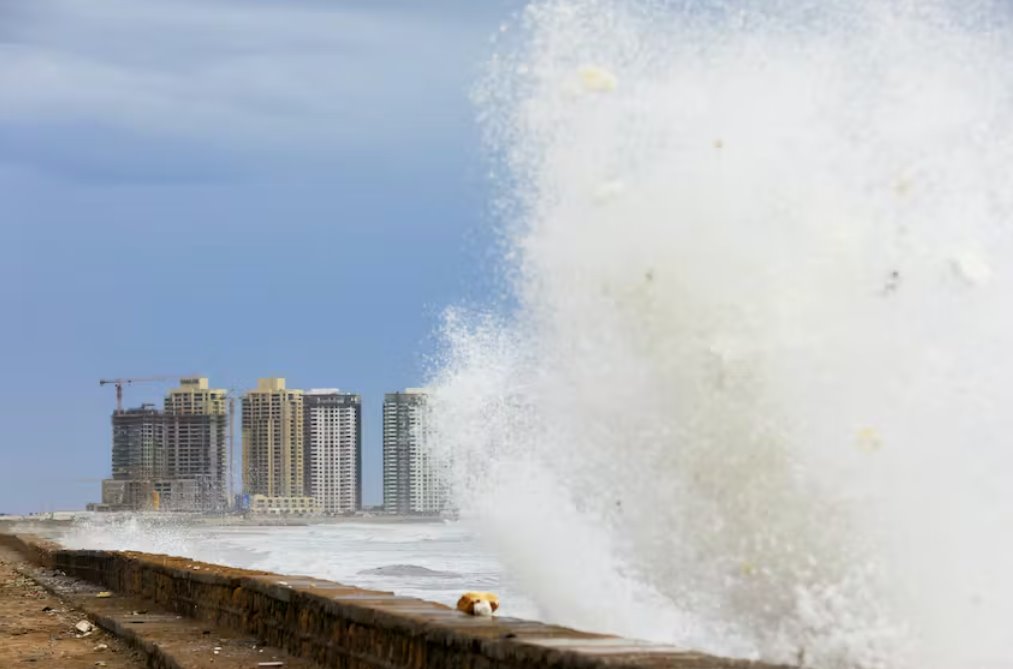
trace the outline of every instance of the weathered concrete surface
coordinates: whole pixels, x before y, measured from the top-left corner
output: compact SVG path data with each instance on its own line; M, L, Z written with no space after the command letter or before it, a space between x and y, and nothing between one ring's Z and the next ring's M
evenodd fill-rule
M143 599L104 591L102 586L66 575L59 571L26 563L22 555L8 548L0 535L0 575L5 566L18 576L12 583L27 592L28 608L6 588L0 589L0 666L5 667L20 662L61 669L90 669L95 666L117 669L245 669L276 661L286 669L319 669L319 665L307 660L293 657L277 648L265 646L256 638L180 616ZM95 629L82 636L73 626L83 620L96 624ZM37 598L51 602L52 611L41 612L33 601Z
M181 558L130 552L68 550L27 537L1 537L40 563L124 595L151 601L172 613L255 636L258 640L325 667L352 669L379 669L445 667L452 669L602 668L625 667L695 669L763 669L764 665L745 661L716 658L671 647L509 618L471 617L439 604L378 591L360 589L309 577L287 576L217 566Z
M74 625L87 618L87 614L56 597L20 571L20 556L0 548L0 667L31 666L43 668L58 667L62 669L92 669L97 666L109 669L140 669L145 666L142 656L122 641L98 628L85 635L75 630Z

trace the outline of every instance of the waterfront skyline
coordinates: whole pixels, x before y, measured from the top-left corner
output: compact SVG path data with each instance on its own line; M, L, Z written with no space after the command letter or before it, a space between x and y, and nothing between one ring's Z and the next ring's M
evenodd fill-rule
M310 0L282 8L237 0L92 4L55 0L27 5L0 2L4 54L0 77L0 310L14 326L0 329L5 382L0 392L6 465L0 475L0 512L14 513L83 508L108 474L109 416L114 392L95 383L101 378L159 373L210 376L219 387L247 389L262 375L284 374L295 387L343 386L363 394L363 504L381 502L381 404L386 391L424 383L442 311L448 304L484 302L499 289L488 266L495 242L489 224L487 173L468 95L499 26L520 3L432 4L423 9L352 2L338 7ZM128 387L125 406L161 401L167 386ZM271 326L280 313L300 317L297 336L291 324ZM56 389L61 420L48 418Z
M329 515L363 512L362 439L361 396L336 388L292 389L283 377L258 378L256 387L241 393L213 387L207 377L185 377L165 395L163 411L148 402L132 408L124 402L123 389L162 376L101 381L116 386L116 408L111 417L111 477L102 481L101 501L86 505L90 511L154 511L219 513L251 510L255 513ZM447 510L447 480L442 479L428 447L427 392L421 388L409 388L383 396L383 504L377 507L387 513L402 515L433 515Z

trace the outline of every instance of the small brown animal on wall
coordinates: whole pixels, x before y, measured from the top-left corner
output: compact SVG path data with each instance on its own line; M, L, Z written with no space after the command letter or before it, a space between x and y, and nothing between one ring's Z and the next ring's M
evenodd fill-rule
M499 607L499 600L498 596L492 593L484 592L467 592L462 595L457 603L457 609L468 614L478 616L491 616Z

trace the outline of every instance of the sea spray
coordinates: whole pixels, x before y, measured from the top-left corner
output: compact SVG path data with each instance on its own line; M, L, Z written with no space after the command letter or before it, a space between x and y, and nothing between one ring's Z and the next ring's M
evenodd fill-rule
M496 161L508 267L517 306L505 313L447 312L445 360L433 380L433 448L451 464L455 500L554 622L660 640L718 653L819 667L1012 666L1013 529L1013 435L1010 283L1013 141L1013 33L1003 7L984 3L653 3L558 0L531 4L476 94Z

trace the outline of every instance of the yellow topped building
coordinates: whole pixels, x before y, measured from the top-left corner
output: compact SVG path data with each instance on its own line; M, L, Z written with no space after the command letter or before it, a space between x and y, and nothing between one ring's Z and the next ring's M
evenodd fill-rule
M287 389L284 377L259 378L257 388L247 392L242 399L243 482L246 494L270 497L304 497L308 495L305 474L303 421L304 417L303 394L301 390Z
M210 389L208 377L181 378L179 387L170 391L165 398L165 410L167 414L188 415L226 415L227 390L221 389Z
M227 436L227 391L223 389L211 389L207 377L193 377L180 379L180 386L170 391L164 399L164 418L166 426L166 441L164 478L180 483L165 490L162 506L186 510L218 511L228 507L229 458ZM188 491L185 496L181 493L173 494L184 489ZM181 481L190 481L186 486Z

